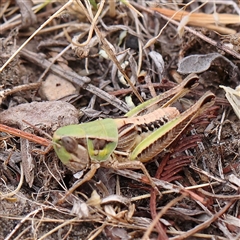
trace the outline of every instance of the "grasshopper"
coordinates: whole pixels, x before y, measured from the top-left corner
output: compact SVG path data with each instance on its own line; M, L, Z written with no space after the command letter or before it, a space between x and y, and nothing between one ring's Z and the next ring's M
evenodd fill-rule
M198 76L194 74L190 74L182 83L162 94L141 104L137 107L127 113L124 118L112 119L103 119L77 125L71 125L59 128L54 134L53 139L53 146L58 157L67 167L73 171L78 171L90 168L90 170L79 183L75 185L69 190L68 194L72 193L78 186L91 179L99 167L119 169L141 169L148 179L150 185L156 189L155 184L150 176L143 163L147 162L167 148L186 128L194 119L215 102L215 95L209 91L203 95L196 103L183 113L181 113L174 107L170 107L171 104L198 85Z

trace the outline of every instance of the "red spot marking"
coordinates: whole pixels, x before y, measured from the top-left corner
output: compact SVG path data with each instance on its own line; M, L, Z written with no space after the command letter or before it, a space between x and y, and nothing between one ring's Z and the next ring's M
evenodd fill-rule
M146 184L150 183L148 178L145 176L142 177L142 182L144 183L148 183Z

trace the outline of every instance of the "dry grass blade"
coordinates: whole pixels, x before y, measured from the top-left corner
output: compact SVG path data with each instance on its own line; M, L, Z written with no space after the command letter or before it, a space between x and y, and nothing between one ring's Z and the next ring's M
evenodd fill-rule
M0 192L0 197L1 201L4 199L8 200L9 199L13 196L17 194L20 190L22 186L24 179L23 167L21 163L20 169L21 167L21 171L20 180L18 186L15 190L11 191L12 192L4 193L4 194Z
M187 24L195 26L204 27L218 31L221 33L228 34L233 34L237 32L234 30L228 29L230 28L219 27L212 24L237 24L239 21L239 17L238 15L230 14L216 14L216 16L212 14L198 13L192 13L185 11L176 11L168 9L160 8L152 8L152 10L156 11L168 17L170 17L175 20L180 21L185 17L187 17Z

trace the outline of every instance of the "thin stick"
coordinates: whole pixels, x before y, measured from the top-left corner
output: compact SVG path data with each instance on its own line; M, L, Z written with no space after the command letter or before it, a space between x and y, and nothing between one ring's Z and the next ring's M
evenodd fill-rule
M25 132L18 129L13 128L2 124L0 124L0 131L11 134L18 137L24 138L32 142L34 142L47 147L51 144L51 141L48 140L44 138L37 136L36 135Z
M178 236L171 238L171 240L178 240L185 239L193 235L193 234L198 232L210 226L210 224L214 222L216 220L222 215L234 204L235 200L232 200L226 204L221 210L214 215L211 216L208 220L203 222L203 223L198 225L190 230Z
M149 239L149 236L151 232L152 232L154 227L162 216L167 212L167 210L178 202L182 200L185 196L183 195L180 196L174 199L165 206L157 215L153 220L149 227L148 226L148 230L145 233L142 239L142 240L146 240Z

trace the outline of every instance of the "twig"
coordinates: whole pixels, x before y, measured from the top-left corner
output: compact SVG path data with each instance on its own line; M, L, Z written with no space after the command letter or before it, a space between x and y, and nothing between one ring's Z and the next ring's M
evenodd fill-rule
M26 91L36 89L42 84L40 83L30 83L28 84L22 85L14 87L11 89L5 89L0 91L0 105L1 103L4 98L17 92Z
M114 96L104 91L99 88L98 88L91 84L90 84L85 88L90 92L91 92L99 97L103 99L107 102L111 104L123 112L126 113L130 110L129 109L125 103Z
M143 240L148 240L149 238L149 236L154 227L159 220L167 211L167 210L178 202L182 200L182 199L186 196L182 195L176 198L171 201L165 206L163 208L156 216L153 220L149 227L148 226L148 230L145 233L142 239ZM163 238L163 237L162 235L160 239L169 239L167 238Z
M49 236L51 234L55 232L65 226L70 224L74 222L77 218L73 218L73 219L68 220L64 222L56 227L49 231L45 234L39 238L38 239L38 240L42 240Z
M41 208L40 208L36 209L37 210L31 212L20 221L11 232L5 239L6 240L10 240L11 238L14 234L21 226L27 219L28 221L28 219L31 215L35 215L36 214L43 209Z
M67 80L72 83L76 84L81 87L83 87L83 86L91 81L91 79L87 77L78 75L76 72L72 71L66 71L61 68L61 67L51 63L51 62L41 57L40 56L40 55L30 51L23 49L20 53L21 56L33 63L41 67L46 69L50 67L52 72L61 77Z
M193 228L185 233L175 237L169 239L174 240L180 240L185 239L191 236L195 233L201 231L201 230L206 228L210 226L210 224L214 222L216 220L223 214L234 204L235 200L231 200L230 202L226 204L224 208L223 208L217 213L211 217L210 216L209 220L205 221L201 224L200 224L194 228Z
M32 142L34 142L47 147L51 144L51 141L48 140L44 138L37 136L36 135L25 132L18 129L12 128L8 126L1 124L0 125L0 131L3 132L11 134L15 136L27 139Z

